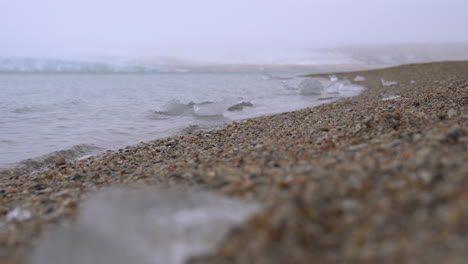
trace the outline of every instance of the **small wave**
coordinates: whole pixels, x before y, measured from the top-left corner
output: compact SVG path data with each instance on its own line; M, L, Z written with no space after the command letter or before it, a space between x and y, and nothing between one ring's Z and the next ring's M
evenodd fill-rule
M9 140L0 140L0 143L3 144L7 144L7 145L11 144L15 144L16 142L17 141Z
M62 150L57 151L43 155L39 157L34 158L25 160L19 162L19 166L28 171L36 170L53 164L57 158L63 158L67 160L73 160L83 156L91 153L95 153L103 149L92 145L83 144L79 144L81 145L76 145L68 149Z
M192 133L201 129L202 128L198 125L190 125L186 127L182 129L181 129L180 133L183 135L191 134Z
M22 107L16 108L12 110L13 113L18 114L28 114L30 113L42 111L43 109L39 107L35 106L24 106Z

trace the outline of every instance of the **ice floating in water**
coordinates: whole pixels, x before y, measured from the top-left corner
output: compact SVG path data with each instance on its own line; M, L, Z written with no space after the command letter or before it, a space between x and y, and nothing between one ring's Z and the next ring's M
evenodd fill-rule
M180 115L192 109L192 107L193 103L185 104L181 103L179 100L173 99L165 104L163 107L164 111L161 112L167 115Z
M244 107L253 107L253 104L250 102L243 102L233 105L226 110L231 111L239 111L243 110Z
M221 116L228 108L234 104L231 100L227 100L223 101L209 104L194 105L193 107L195 116Z
M32 216L31 212L27 210L19 208L15 208L7 214L6 218L7 222L19 222L29 220Z
M365 81L365 78L362 76L359 75L355 77L354 80L356 82Z
M335 82L339 80L337 76L335 75L330 75L329 78L331 82Z
M202 117L222 116L224 112L229 111L241 111L245 107L253 107L252 103L247 101L243 101L240 99L228 99L218 102L205 102L196 104L192 102L188 104L184 104L179 101L174 99L166 103L163 108L163 111L157 111L156 113L165 115L174 116L180 115L191 114Z
M381 81L382 85L386 87L395 85L398 83L395 81L385 81L382 77Z
M130 263L149 264L180 264L193 257L211 253L231 228L240 224L260 208L259 204L229 199L211 193L179 190L146 189L140 190L112 189L97 193L85 202L75 222L70 225L50 233L34 251L31 258L30 263L35 264L112 264L126 264Z
M261 78L263 79L261 80L268 81L266 80L271 80L273 76L267 73L263 74L262 74Z
M401 97L397 95L389 95L391 96L387 96L381 99L384 101L391 100L393 100Z
M327 94L328 93L335 94L339 93L339 91L343 88L344 84L341 82L335 82L331 83L326 89Z
M300 82L299 84L299 88L302 94L309 95L320 95L324 89L324 88L322 84L319 80L311 78L307 79L305 79Z

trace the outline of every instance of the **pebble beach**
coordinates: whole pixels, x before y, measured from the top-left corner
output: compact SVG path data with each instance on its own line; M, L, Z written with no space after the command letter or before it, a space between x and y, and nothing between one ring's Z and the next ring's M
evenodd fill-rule
M192 259L189 264L279 263L467 263L468 253L468 61L404 65L385 69L335 74L339 79L347 79L367 88L360 95L302 110L240 121L212 131L191 131L181 135L145 143L73 161L57 160L55 165L40 171L26 174L13 170L0 174L0 263L24 263L41 236L63 223L74 219L80 212L80 204L88 195L106 187L172 187L207 190L228 197L259 202L264 207L247 221L228 233L214 254ZM312 77L329 77L325 74Z

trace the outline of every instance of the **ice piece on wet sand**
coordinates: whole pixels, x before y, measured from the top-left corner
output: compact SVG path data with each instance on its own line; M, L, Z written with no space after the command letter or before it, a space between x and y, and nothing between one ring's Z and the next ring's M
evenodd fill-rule
M307 94L305 95L314 94L321 94L324 88L322 84L319 80L311 78L307 79L305 79L300 82L299 87L300 90L302 94Z
M92 264L121 264L135 263L144 264L177 264L182 263L191 257L207 254L215 250L217 245L232 227L240 224L261 207L257 203L234 200L205 192L174 189L145 189L141 190L111 189L97 193L85 202L75 222L61 229L54 231L45 238L33 252L30 263L37 264L60 264L64 263L73 264L83 263Z
M365 81L365 78L362 76L359 75L355 77L354 80L354 81L358 82L363 81Z
M19 222L29 220L32 216L31 212L25 209L17 208L15 208L7 214L6 218L7 222Z
M384 96L386 97L382 98L383 101L392 100L394 100L400 98L400 96L398 95L391 95L387 96Z
M395 81L385 81L382 77L381 80L382 85L386 87L395 85L398 83Z
M418 83L414 80L410 80L409 84L410 83L411 84L415 84Z

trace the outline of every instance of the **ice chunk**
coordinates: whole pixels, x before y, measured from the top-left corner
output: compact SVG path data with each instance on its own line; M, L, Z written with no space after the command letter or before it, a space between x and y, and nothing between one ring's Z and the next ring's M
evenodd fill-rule
M271 80L272 79L272 75L267 73L263 73L265 74L262 74L261 78L263 79L261 80L268 81L266 80Z
M126 264L130 263L149 264L180 264L192 257L212 253L230 229L244 221L261 207L257 203L234 200L207 192L172 189L147 189L139 190L117 189L109 189L96 194L85 202L75 222L51 233L40 243L33 253L30 263L35 264L85 264Z
M418 83L414 80L410 80L409 84L410 83L411 84L415 84Z
M242 102L231 106L226 110L231 111L239 111L243 110L244 107L253 107L253 104L250 102Z
M386 81L382 78L381 77L381 82L384 87L392 86L397 84L397 82L395 81Z
M331 83L326 89L326 92L330 94L331 92L331 94L335 94L339 93L339 91L343 88L344 84L341 82L333 82L335 83Z
M27 210L19 208L15 208L7 214L6 218L7 222L19 222L29 220L32 216L31 212Z
M354 80L356 82L365 81L365 78L362 76L359 75L355 77Z
M337 76L335 75L330 75L329 78L331 82L335 82L339 80Z
M233 105L233 103L231 102L226 101L222 101L220 102L205 104L195 105L194 108L194 114L197 116L221 116L229 107Z
M82 161L87 159L93 156L91 155L85 155L76 159L78 160L76 161Z
M400 98L400 96L396 95L391 95L389 96L385 96L387 97L382 98L383 101L392 100Z
M162 113L168 115L174 115L172 116L180 115L192 109L192 107L193 103L185 104L181 103L179 100L173 99L168 102L163 106L163 110Z
M302 94L309 95L320 95L324 89L323 85L322 84L319 80L310 78L311 79L305 79L300 82L299 87L300 90Z

